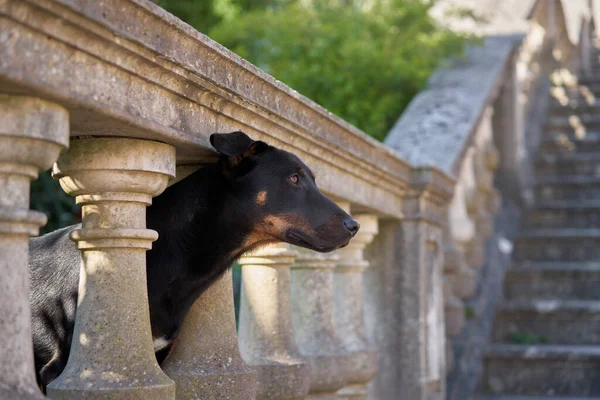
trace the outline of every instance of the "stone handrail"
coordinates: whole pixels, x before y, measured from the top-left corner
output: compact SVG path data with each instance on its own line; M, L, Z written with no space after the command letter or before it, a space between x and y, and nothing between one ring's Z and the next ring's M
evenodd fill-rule
M27 237L35 234L45 218L28 210L28 182L55 161L54 174L83 207L83 227L71 235L82 254L81 292L70 359L62 375L48 386L47 396L56 399L105 398L184 399L374 398L440 399L444 398L445 352L442 278L444 250L442 238L447 208L455 183L451 169L423 165L411 166L401 155L338 118L146 0L0 0L0 249L0 272L3 276L0 294L0 331L8 340L0 351L1 359L0 397L10 399L42 398L35 385L27 295ZM212 132L240 131L296 154L315 170L320 187L364 225L350 246L330 255L277 245L244 256L239 339L236 332L230 273L226 274L198 299L186 317L174 350L159 368L152 350L146 295L145 254L158 235L146 227L144 210L170 183L215 158L207 139ZM475 188L492 197L489 185ZM60 149L66 147L70 136L70 149L57 158ZM489 134L479 146L489 148Z

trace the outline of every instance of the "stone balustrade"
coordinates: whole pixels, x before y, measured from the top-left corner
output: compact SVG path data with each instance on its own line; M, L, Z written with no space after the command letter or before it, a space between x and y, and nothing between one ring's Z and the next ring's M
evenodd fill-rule
M28 301L29 290L28 267L28 236L37 235L39 227L46 223L46 216L29 208L30 180L36 179L39 171L49 168L57 158L61 150L67 147L69 131L69 113L58 104L35 98L0 93L0 273L3 277L0 281L0 331L6 340L0 351L2 361L0 387L0 398L10 400L43 398L36 385L31 334L31 316Z
M43 216L28 210L28 185L40 169L48 169L55 160L54 175L83 208L83 225L71 237L82 255L80 293L73 343L67 369L49 386L47 396L55 399L108 398L181 399L443 399L447 367L445 334L457 335L464 323L464 302L473 292L499 200L491 179L497 166L492 109L455 101L450 90L440 97L459 110L479 110L469 121L477 129L440 151L444 162L420 161L412 141L381 144L202 35L152 3L142 0L106 0L101 2L70 0L0 1L0 268L3 275L0 294L0 333L8 339L2 351L5 359L0 380L0 398L43 398L34 381L27 284L27 240L44 222ZM158 236L145 226L145 208L173 181L216 158L207 141L211 133L238 130L297 155L315 171L320 188L352 214L363 226L347 247L327 255L278 243L243 256L239 331L236 331L231 274L226 272L190 309L171 354L159 368L152 353L144 269L145 253ZM490 59L485 71L496 77L513 45L503 43ZM58 157L71 136L71 148ZM435 145L446 143L427 137Z
M453 196L448 209L447 220L444 230L444 284L446 333L451 339L463 331L466 321L467 307L464 302L475 294L480 271L486 262L486 243L494 231L494 219L500 208L500 198L493 181L495 171L498 166L498 152L494 144L492 123L493 109L489 106L485 111L474 136L473 144L466 152L458 177Z

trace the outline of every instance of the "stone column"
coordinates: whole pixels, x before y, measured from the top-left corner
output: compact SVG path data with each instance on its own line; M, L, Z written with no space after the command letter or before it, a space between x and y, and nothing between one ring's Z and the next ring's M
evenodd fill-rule
M236 400L250 400L256 397L257 374L245 364L239 353L234 309L232 275L230 268L225 274L203 293L193 305L186 316L173 349L163 365L163 370L177 383L177 400L219 400L223 399Z
M378 354L375 348L369 346L365 324L363 285L363 273L370 263L364 259L364 249L374 238L378 231L378 216L369 214L354 215L361 227L348 246L338 251L340 258L336 267L334 280L337 329L345 350L348 354L348 365L349 369L348 384L337 393L339 398L358 400L367 399L367 383L377 374L378 365ZM339 205L349 211L349 204Z
M323 254L297 247L298 255L295 263L292 267L292 309L293 325L298 346L302 355L309 363L311 371L309 399L331 400L337 398L335 393L347 383L348 367L348 360L337 332L335 324L335 312L333 274L339 257L334 254Z
M443 218L444 284L445 324L447 336L454 337L461 332L465 324L465 307L462 300L470 298L475 293L477 278L476 271L469 267L465 257L466 249L470 248L475 235L475 225L467 212L467 203L464 186L470 187L469 192L475 192L474 173L472 169L473 163L474 149L470 148L461 167L459 178L454 190L454 194L447 210L447 218Z
M37 178L39 170L50 168L62 149L68 146L69 128L69 116L66 110L59 106L36 98L0 94L0 276L0 332L2 339L0 350L0 399L12 400L43 399L35 380L29 301L28 237L37 235L39 227L47 222L44 214L29 210L30 190L30 181Z
M404 201L405 218L400 222L396 234L398 259L399 265L395 266L399 271L398 281L385 283L392 286L381 290L395 290L400 294L399 303L390 305L399 314L402 324L395 332L397 350L392 354L385 357L394 357L397 361L398 376L396 382L387 382L394 388L389 390L398 398L404 398L414 400L445 400L445 388L446 372L445 355L446 351L443 303L443 282L442 277L444 264L441 227L446 214L446 208L454 183L450 178L432 169L415 170L413 190Z
M73 232L71 237L76 243L82 255L77 313L69 359L62 374L48 386L48 396L54 399L174 399L175 385L161 370L154 355L149 317L146 276L146 252L158 236L157 232L146 229L146 207L151 204L151 200L165 189L169 178L175 174L175 148L166 144L146 140L119 138L72 139L70 151L63 154L55 165L53 172L66 192L75 196L77 203L82 205L82 228Z
M495 147L499 150L499 175L495 178L503 194L511 201L520 206L527 206L531 196L527 193L532 187L534 172L530 160L534 158L529 155L530 147L527 143L533 140L535 149L543 128L534 128L525 120L529 118L527 107L534 112L540 105L532 106L536 103L540 103L535 95L536 86L530 87L535 81L527 82L528 77L537 77L538 72L526 73L532 65L541 65L543 75L543 60L518 60L516 54L510 61L510 65L504 85L494 106L493 125ZM546 110L540 110L530 115L534 116L539 113L545 116ZM522 51L522 56L532 56L532 54ZM534 123L543 127L542 121ZM544 96L548 96L544 90Z
M240 351L244 360L258 372L258 386L257 399L304 399L308 393L310 385L310 367L302 358L296 343L293 330L290 294L291 288L291 275L290 268L298 253L290 249L290 244L281 243L263 248L241 258L239 262L242 266L242 283L239 328Z

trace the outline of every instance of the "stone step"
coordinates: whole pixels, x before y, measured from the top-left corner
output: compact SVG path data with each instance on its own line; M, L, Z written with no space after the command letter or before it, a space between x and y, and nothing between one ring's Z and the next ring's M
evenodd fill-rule
M525 229L580 228L594 228L600 226L600 201L596 201L584 203L576 200L571 201L544 203L538 203L535 208L530 209L522 220L521 227Z
M598 111L593 111L587 107L582 109L572 110L569 114L568 107L563 115L549 115L546 126L549 131L566 129L569 130L574 130L579 127L581 127L585 130L597 130L600 126L600 115L596 114ZM591 106L594 108L597 106Z
M600 152L600 131L586 131L582 133L577 133L572 129L557 129L555 130L547 130L543 137L541 138L538 151L538 155L549 154L557 154L572 153L576 154L592 152Z
M600 345L600 301L594 300L564 300L527 300L507 302L498 309L493 330L493 340L498 343L529 344L549 344L588 345Z
M572 88L562 87L552 89L550 97L550 105L551 109L548 111L552 112L554 108L564 107L573 108L580 106L591 106L600 104L600 86L592 88L585 86L577 86ZM592 89L598 89L595 91Z
M561 121L565 117L574 116L586 116L584 118L596 115L600 112L600 103L596 102L591 104L587 102L573 102L568 103L567 105L558 105L555 103L550 107L549 114L549 118L562 117L556 120Z
M507 300L528 300L532 299L549 300L561 299L566 300L600 300L600 262L594 262L588 263L584 262L576 263L548 262L524 262L514 264L507 272L504 283L504 293Z
M600 346L546 345L529 345L495 344L488 347L485 356L485 370L481 385L486 393L501 394L549 396L600 396Z
M600 261L600 229L574 229L563 228L559 229L541 229L529 230L520 232L515 240L513 258L516 261L561 261L563 262Z
M572 176L553 176L537 177L534 189L534 195L537 202L563 201L566 200L588 201L589 200L600 199L600 178L593 176L570 175Z
M595 88L593 89L600 88L600 75L597 73L593 73L592 75L588 76L583 76L578 79L578 84L581 86L589 87L590 89Z
M558 176L571 175L580 175L600 177L600 152L561 152L557 153L547 152L540 152L536 158L535 163L535 168L537 176L545 176L554 175Z

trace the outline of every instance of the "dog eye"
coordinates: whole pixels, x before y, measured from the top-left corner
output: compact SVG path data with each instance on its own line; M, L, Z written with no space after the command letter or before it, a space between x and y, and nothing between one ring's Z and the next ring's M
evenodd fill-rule
M299 176L295 174L296 175L293 175L288 178L291 183L295 185L299 183Z

